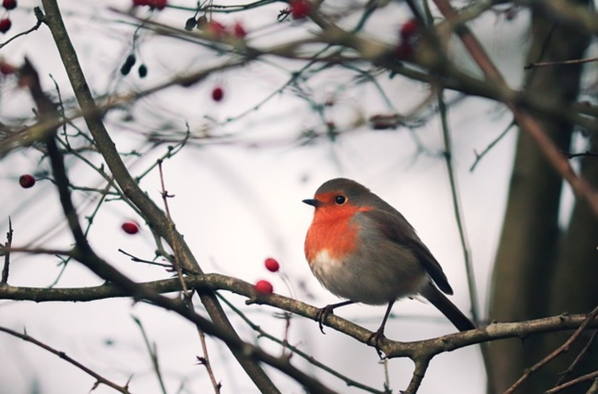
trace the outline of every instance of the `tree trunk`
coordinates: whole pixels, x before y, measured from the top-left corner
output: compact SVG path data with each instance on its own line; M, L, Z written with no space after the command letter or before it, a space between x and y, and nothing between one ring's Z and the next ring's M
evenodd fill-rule
M566 233L563 238L556 262L552 281L549 313L555 315L566 312L571 314L586 313L598 306L598 220L585 201L577 201ZM543 374L549 387L553 386L558 378L558 374L566 370L587 343L591 335L596 330L586 331L568 352L562 355L544 369ZM598 342L594 341L589 351L574 371L565 381L593 371L598 370ZM598 187L598 157L585 157L582 162L582 176L594 185ZM555 334L546 337L545 343L547 352L557 348L567 340L571 332ZM586 393L591 381L566 392L568 393ZM598 136L593 136L591 147L592 152L598 151Z
M553 170L527 133L520 132L517 143L515 160L502 232L494 266L489 313L490 320L505 321L518 321L548 316L554 310L548 303L553 287L552 280L557 262L555 258L560 237L558 222L562 180ZM492 343L490 347L490 369L489 392L502 393L518 379L526 368L534 364L548 353L542 338L534 337L524 341L508 340ZM562 26L558 26L535 11L532 23L532 43L527 62L570 60L582 57L588 44L588 38ZM577 98L581 69L577 64L533 68L527 76L526 89L530 94L538 95L559 105L567 105ZM563 150L569 150L572 126L566 122L542 121L542 126L551 139ZM519 392L544 392L537 388L544 385L538 379L529 379Z

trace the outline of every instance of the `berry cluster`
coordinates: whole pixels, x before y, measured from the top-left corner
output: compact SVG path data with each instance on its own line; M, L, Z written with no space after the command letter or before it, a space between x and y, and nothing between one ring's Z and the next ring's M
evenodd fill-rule
M269 281L265 280L258 280L254 286L255 291L260 294L269 294L273 293L273 286ZM268 258L264 260L264 265L267 270L274 273L279 271L280 265L277 260L272 258Z
M0 33L5 33L10 29L12 25L12 21L7 17L3 17L5 18L0 19ZM3 0L2 2L2 6L5 10L9 11L15 9L17 6L17 1L15 0Z
M136 62L136 58L135 54L131 54L129 55L128 55L125 61L121 67L120 72L123 76L125 76L129 74L132 68L135 64ZM144 78L147 76L148 70L146 65L145 64L141 64L138 69L138 74L140 78Z

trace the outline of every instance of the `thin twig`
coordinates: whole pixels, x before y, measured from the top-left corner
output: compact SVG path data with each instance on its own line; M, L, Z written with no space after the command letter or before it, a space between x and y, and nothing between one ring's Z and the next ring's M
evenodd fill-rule
M586 382L592 380L594 381L589 389L585 394L595 394L598 390L598 371L596 371L591 373L584 375L558 386L546 391L545 394L554 394L560 391L564 390L580 383Z
M136 316L131 316L140 329L147 349L149 353L153 368L158 380L163 394L167 394L162 375L160 368L159 361L156 344L151 344L148 337L146 332L140 320Z
M174 237L175 226L171 216L168 201L168 199L174 197L174 195L170 195L166 189L162 164L164 160L158 159L158 165L161 188L161 194L165 209L166 215L169 221L171 238L169 242L173 247L174 258L171 260L176 271L178 279L181 285L185 303L189 309L193 309L192 293L190 293L185 282L181 265L179 263L181 257L179 245L175 236ZM199 337L203 355L201 358L203 366L205 366L215 393L216 394L220 394L221 383L217 382L209 357L205 334L198 325L196 327Z
M131 261L136 262L144 263L145 264L168 268L169 272L173 270L173 268L172 264L162 263L161 263L154 261L139 258L119 248L118 251L119 252L129 257L130 257ZM189 273L184 270L186 274Z
M530 368L526 369L525 373L503 394L512 394L520 387L527 378L553 360L562 353L567 351L573 342L575 342L581 335L594 321L598 315L598 306L588 314L585 320L575 332L568 339L565 343Z
M189 139L191 134L189 125L190 124L186 123L186 131L183 139L177 141L177 143L173 146L168 146L167 150L156 162L151 165L142 173L136 177L137 182L139 182L157 166L161 162L172 157L180 151L185 146Z
M7 45L11 42L22 36L26 35L35 31L40 27L43 22L43 16L39 7L35 7L34 12L37 18L37 21L35 25L31 28L15 35L3 43L0 44L0 49ZM39 16L41 15L42 17Z
M579 157L598 157L598 153L597 152L593 152L587 151L585 152L573 153L567 152L563 152L564 156L569 159Z
M175 226L171 216L168 201L168 199L174 197L174 195L170 195L167 191L165 187L164 175L162 165L162 159L158 159L158 165L161 189L161 195L164 205L166 216L169 222L170 231L171 235L169 243L173 246L174 259L172 261L182 288L183 293L186 300L190 300L191 296L186 286L182 271L179 263L180 259L180 255L178 255L178 247L177 242L174 236L174 232Z
M128 388L128 382L123 387L107 379L70 357L64 351L59 351L32 337L25 332L22 334L7 328L0 326L0 331L4 332L18 338L36 345L66 361L96 379L96 382L92 388L96 388L99 384L103 384L125 394L131 394Z
M596 338L598 333L598 330L594 330L594 331L586 344L576 357L571 364L566 370L559 374L560 376L558 380L555 385L556 386L560 385L575 368L584 357L590 349Z
M470 172L473 172L478 164L481 160L497 143L501 141L516 124L514 120L510 122L510 123L500 135L496 138L480 153L474 150L475 158L474 162L470 168Z
M463 217L455 173L452 158L452 144L449 126L448 127L447 108L444 101L443 90L439 88L437 96L445 151L444 156L448 174L452 197L453 210L460 238L462 251L467 275L472 316L477 325L480 320L478 295L473 268Z
M12 224L10 216L9 217L9 229L6 235L7 239L6 244L2 248L4 254L5 252L4 259L4 264L1 277L0 284L6 284L8 280L9 272L10 258L10 254L12 242L13 233Z
M575 59L563 61L553 61L541 62L531 63L525 66L524 70L532 69L538 67L554 66L561 65L573 65L594 62L598 61L598 58L588 58L584 59Z
M445 103L442 89L438 89L438 103L445 149L445 160L452 194L453 210L459 233L464 261L468 285L472 318L476 325L480 325L480 320L478 292L475 280L475 276L471 256L470 250L466 233L464 220L457 185L457 181L453 165L452 154L452 144L450 131L447 116L447 108ZM493 373L490 364L490 356L487 342L481 345L481 352L488 376L489 381L493 380Z

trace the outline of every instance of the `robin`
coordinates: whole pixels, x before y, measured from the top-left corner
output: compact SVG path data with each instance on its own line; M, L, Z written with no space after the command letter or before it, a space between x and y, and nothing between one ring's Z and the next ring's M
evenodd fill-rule
M475 329L474 325L443 293L452 295L453 291L440 265L402 214L361 184L349 179L338 178L327 181L318 188L313 199L302 200L315 208L313 220L306 236L305 245L306 258L313 273L323 286L331 292L347 301L328 305L321 309L316 317L322 330L322 322L335 308L359 302L371 305L388 305L380 327L367 341L377 343L384 335L384 328L395 300L420 295L426 298L450 320L459 331Z

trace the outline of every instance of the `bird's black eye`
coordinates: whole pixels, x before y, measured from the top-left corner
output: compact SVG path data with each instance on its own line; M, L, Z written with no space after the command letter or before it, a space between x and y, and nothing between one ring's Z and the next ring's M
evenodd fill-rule
M339 195L340 196L336 196L335 199L336 204L341 205L345 203L346 201L346 197Z

